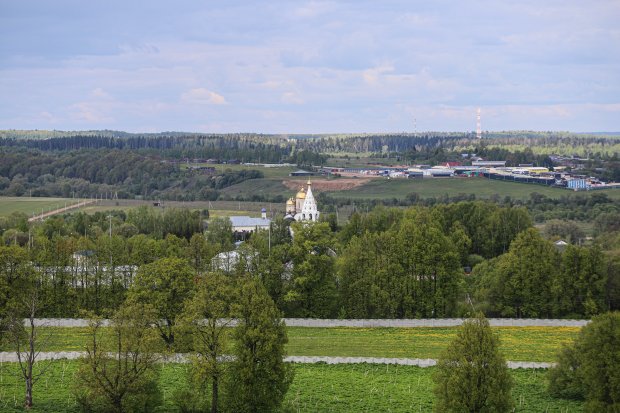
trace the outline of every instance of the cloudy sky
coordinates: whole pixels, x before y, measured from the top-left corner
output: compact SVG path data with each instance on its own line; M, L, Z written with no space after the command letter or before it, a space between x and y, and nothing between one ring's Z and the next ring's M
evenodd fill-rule
M0 129L111 129L138 132L172 131L292 133L371 132L414 131L414 118L419 131L474 131L476 107L481 107L484 130L518 130L620 131L620 0L422 1L234 1L0 0Z

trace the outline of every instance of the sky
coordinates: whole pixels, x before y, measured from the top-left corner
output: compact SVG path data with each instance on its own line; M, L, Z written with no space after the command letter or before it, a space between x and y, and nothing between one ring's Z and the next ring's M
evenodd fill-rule
M0 0L0 129L121 130L132 132L186 131L216 133L345 133L451 131L473 131L476 127L476 108L481 108L482 130L620 131L620 0L592 0L368 1L227 1L7 0Z

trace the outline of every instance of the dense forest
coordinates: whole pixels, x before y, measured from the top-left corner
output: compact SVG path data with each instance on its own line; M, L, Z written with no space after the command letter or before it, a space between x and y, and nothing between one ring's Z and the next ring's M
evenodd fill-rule
M281 311L289 317L350 318L380 318L455 317L467 314L473 306L493 316L518 317L586 317L620 307L620 241L616 227L601 226L595 242L583 247L580 240L560 250L550 240L566 229L570 241L570 230L552 222L542 233L532 227L533 222L526 209L476 201L407 209L379 207L368 213L354 214L346 225L338 228L333 215L325 214L324 222L310 226L293 223L295 237L291 237L287 221L275 220L270 231L259 232L235 251L240 258L225 267L231 276L250 276L260 281ZM109 217L101 213L59 216L28 226L24 215L14 214L2 223L4 246L0 248L2 279L10 281L12 268L32 264L39 273L44 300L40 315L51 317L75 317L84 309L101 314L116 309L123 300L137 269L163 258L177 258L184 261L196 275L222 270L221 261L234 247L228 218L213 218L203 237L203 216L198 212L169 209L162 213L152 208L142 207L126 214L120 211Z
M0 149L0 155L3 161L0 165L0 194L12 196L30 195L35 196L91 197L95 194L114 193L120 198L148 197L152 198L190 200L213 200L218 198L218 190L249 179L263 178L262 172L257 170L226 171L215 174L203 174L181 169L178 163L168 162L133 152L117 149L83 150L57 153L17 150L18 151Z

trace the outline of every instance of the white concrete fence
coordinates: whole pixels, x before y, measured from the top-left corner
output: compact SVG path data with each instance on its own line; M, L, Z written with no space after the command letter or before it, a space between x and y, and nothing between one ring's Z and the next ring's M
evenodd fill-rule
M435 366L438 362L433 359L382 358L378 357L341 357L319 356L289 356L284 359L284 362L304 364L315 364L322 363L331 365L338 364L365 364L399 365L416 366L424 368ZM85 356L86 352L74 351L65 351L61 352L40 352L37 357L37 360L74 360ZM555 363L516 361L508 361L507 366L511 369L546 369L552 367ZM186 363L190 360L186 354L175 353L177 354L162 355L159 362L176 363ZM0 352L0 363L9 362L17 362L18 358L16 352ZM231 356L222 356L230 360Z
M455 318L453 319L348 319L344 320L336 319L317 319L295 318L285 318L284 320L287 326L292 327L325 328L338 328L342 327L361 328L408 328L431 327L451 327L460 326L466 319ZM582 327L588 324L591 320L547 319L502 319L492 318L488 321L492 327ZM86 319L48 318L35 319L36 326L63 327L87 327L89 321ZM109 325L109 320L104 320L103 326ZM232 322L230 326L235 326L236 322Z

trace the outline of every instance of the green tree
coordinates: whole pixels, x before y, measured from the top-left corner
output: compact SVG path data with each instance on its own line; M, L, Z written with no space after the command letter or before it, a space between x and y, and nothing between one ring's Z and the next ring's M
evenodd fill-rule
M134 236L133 236L127 240L127 245L130 263L137 266L153 262L153 261L164 256L165 246L163 241L158 241L143 234L139 234Z
M210 265L210 260L215 254L215 250L206 240L203 234L196 233L191 238L186 253L187 257L190 261L192 266L197 273L200 273L207 270Z
M9 341L18 358L19 369L25 385L25 392L24 407L29 410L33 405L33 390L35 385L50 366L50 361L39 369L39 353L49 339L49 335L41 334L41 330L35 320L40 313L42 305L40 284L38 280L40 276L29 262L21 262L18 267L16 276L8 292L8 300L6 304L6 317L2 319L2 323L6 329Z
M499 351L499 339L493 333L487 321L480 312L475 318L465 321L454 339L439 359L436 371L433 377L435 384L434 392L436 396L434 410L438 412L486 412L491 413L512 411L513 403L511 396L512 381L507 368L504 358Z
M331 247L333 242L329 225L325 223L292 223L294 234L293 244L290 251L294 265L292 279L284 298L291 316L325 318L332 317L336 314L337 295L335 273L335 259Z
M569 244L562 254L561 265L557 278L553 284L554 302L554 309L557 316L573 315L590 317L599 313L605 309L605 287L607 283L607 273L603 254L598 246L586 247L577 247Z
M135 277L134 282L129 290L127 300L150 304L157 312L156 326L167 346L171 348L174 343L174 327L176 317L182 312L184 303L191 295L194 288L194 271L184 260L177 258L164 258L140 267Z
M157 315L151 306L133 303L123 305L113 316L109 330L104 335L102 319L91 319L89 330L89 343L86 348L86 356L81 360L81 364L76 376L74 392L78 403L84 411L99 412L148 412L161 403L161 394L157 386L158 372L156 364L158 357L156 352L158 339L156 331L152 326Z
M233 241L232 224L229 218L224 217L211 218L208 224L207 237L208 242L219 246L220 251L230 251L233 247Z
M503 316L516 317L549 317L552 312L553 297L552 286L559 273L559 255L551 243L543 239L535 228L531 228L520 233L512 243L509 252L500 257L493 272L498 278L490 287L489 296L493 310Z
M227 329L231 326L232 306L235 300L235 290L230 277L217 273L209 273L200 279L196 293L186 304L183 312L179 318L179 329L190 334L193 339L194 356L192 361L193 369L192 381L196 384L195 390L207 389L207 384L210 380L211 390L211 413L217 413L219 406L220 383L226 371L227 364L223 357L228 341Z
M581 332L572 345L561 352L559 357L557 366L549 371L549 390L554 396L569 398L585 398L586 402L585 407L585 412L620 412L620 312L611 312L594 317L591 323L582 328Z
M292 380L292 367L284 363L285 352L284 347L287 341L286 329L279 311L263 286L258 280L246 278L241 283L236 314L239 323L233 334L235 357L225 383L226 405L227 409L234 412L268 412L278 410Z

